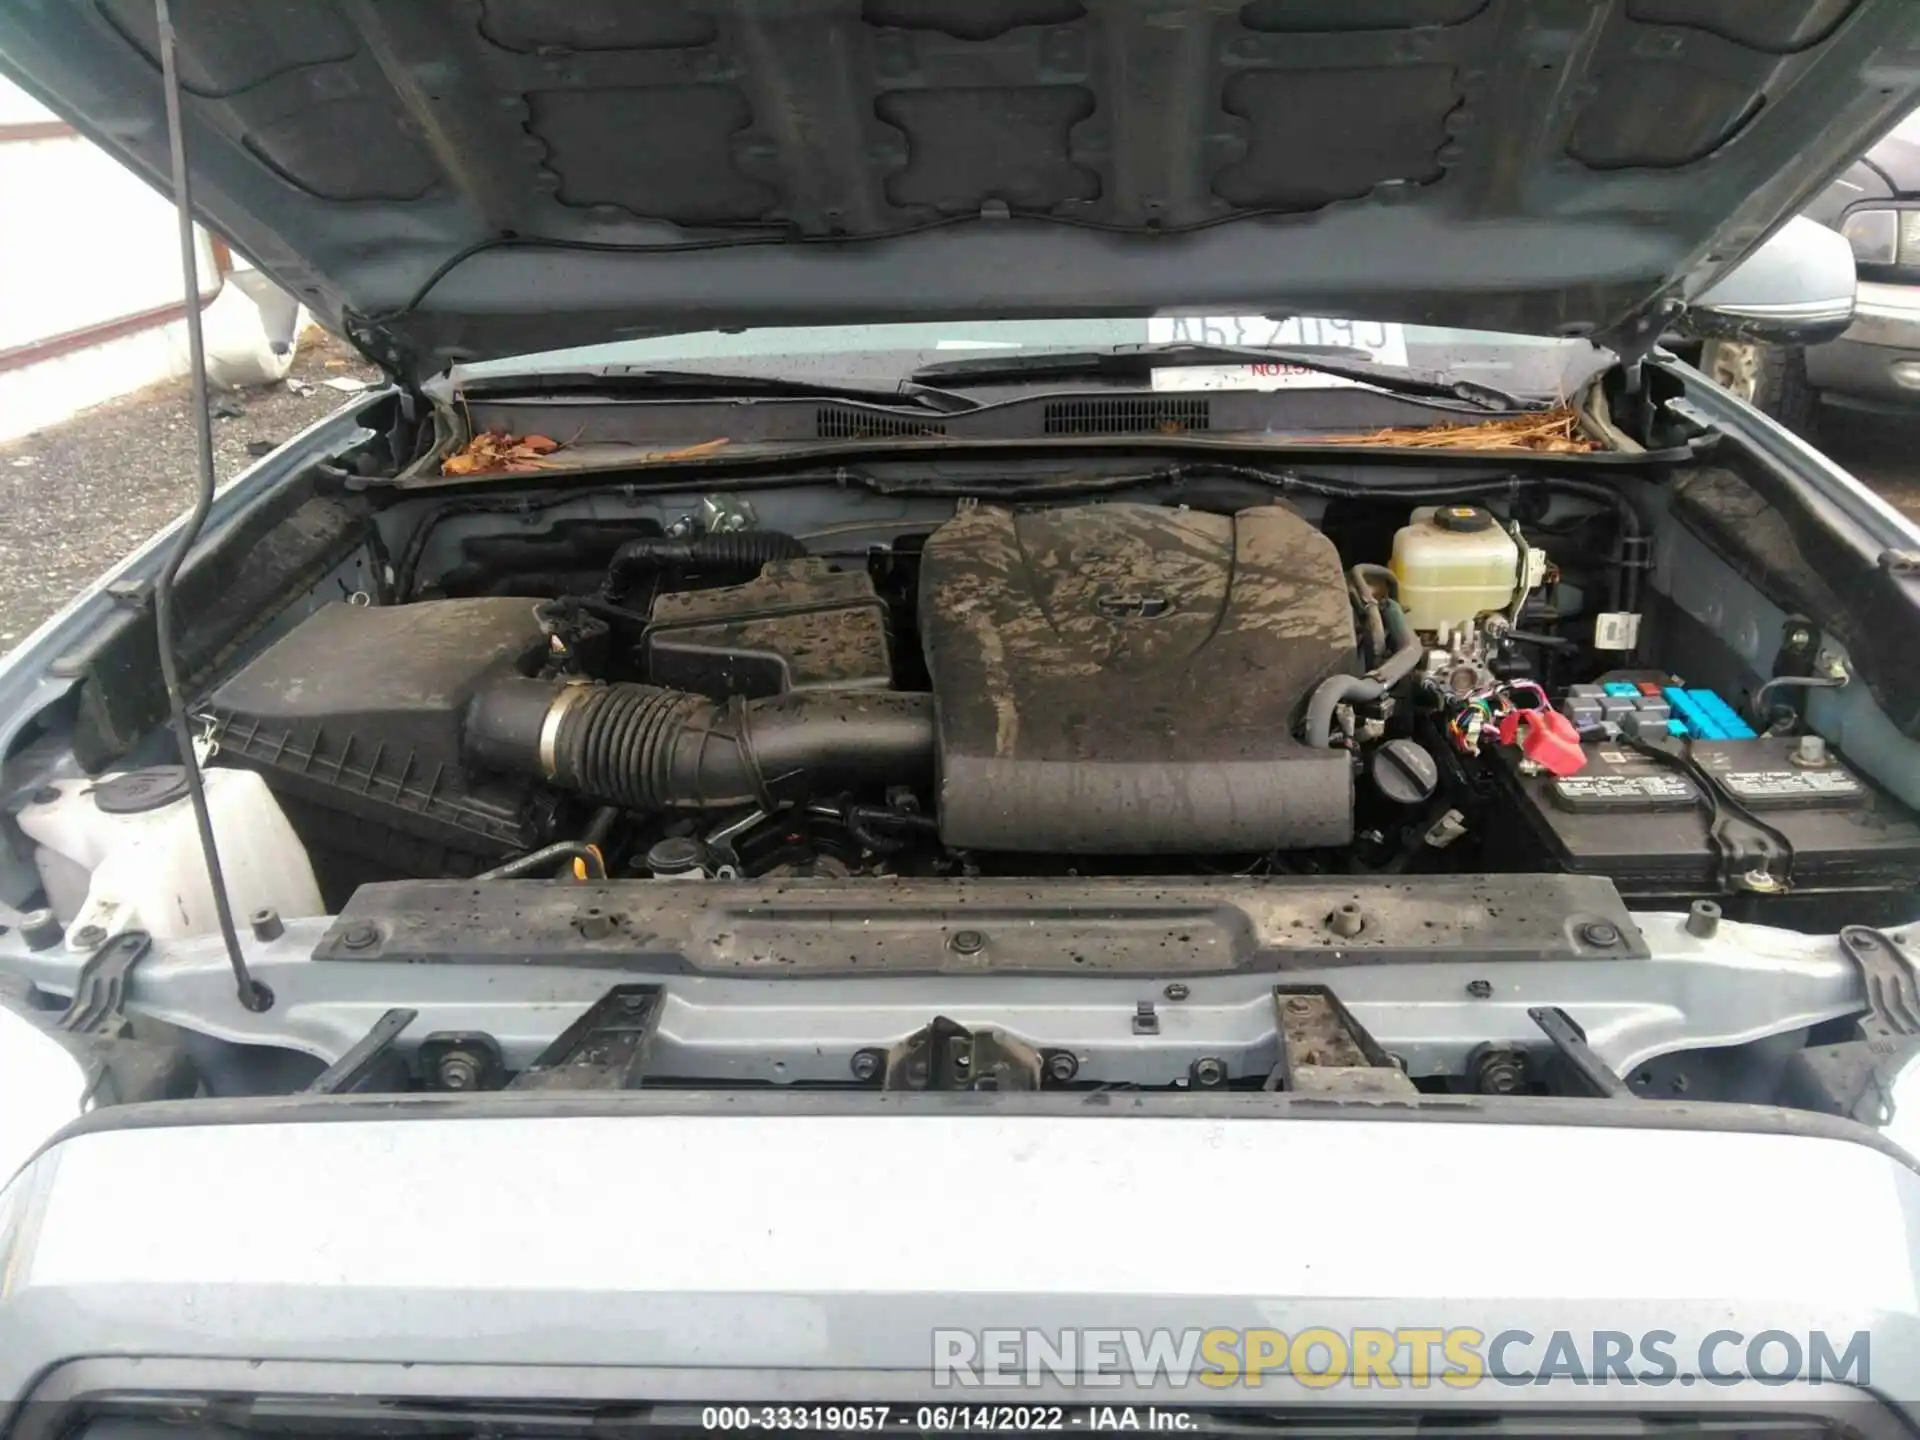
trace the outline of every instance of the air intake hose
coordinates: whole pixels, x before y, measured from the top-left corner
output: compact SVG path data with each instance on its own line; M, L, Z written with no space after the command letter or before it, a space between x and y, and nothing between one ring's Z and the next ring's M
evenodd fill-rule
M477 693L465 719L465 751L472 761L492 768L534 774L601 802L639 810L716 808L756 804L769 808L860 784L925 785L931 778L934 750L932 696L877 691L786 694L752 701L717 702L703 696L644 684L578 685L507 676Z
M750 579L768 562L803 558L807 553L805 545L793 536L773 531L741 531L678 539L665 536L644 536L623 543L611 558L601 592L609 600L622 600L640 575L668 566L700 570L738 571Z

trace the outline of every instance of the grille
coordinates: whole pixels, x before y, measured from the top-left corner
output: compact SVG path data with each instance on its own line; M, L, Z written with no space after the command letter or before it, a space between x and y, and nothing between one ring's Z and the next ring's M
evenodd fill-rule
M1204 398L1190 397L1064 399L1048 403L1044 412L1044 433L1051 435L1079 435L1147 433L1173 433L1209 429L1209 404Z
M946 434L946 426L940 422L915 420L881 414L875 414L851 408L827 406L816 411L816 434L820 439L855 439L912 436L940 436Z

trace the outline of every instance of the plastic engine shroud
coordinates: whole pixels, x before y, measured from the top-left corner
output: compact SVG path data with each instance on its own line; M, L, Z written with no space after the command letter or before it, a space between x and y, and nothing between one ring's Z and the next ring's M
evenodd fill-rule
M1357 669L1356 637L1343 574L1334 544L1288 507L1273 505L1225 516L1148 505L1114 504L1018 513L985 506L963 512L934 533L924 551L919 614L938 715L939 814L941 839L954 847L1065 853L1210 853L1343 845L1352 838L1352 781L1345 751L1307 749L1291 733L1308 697L1321 679Z

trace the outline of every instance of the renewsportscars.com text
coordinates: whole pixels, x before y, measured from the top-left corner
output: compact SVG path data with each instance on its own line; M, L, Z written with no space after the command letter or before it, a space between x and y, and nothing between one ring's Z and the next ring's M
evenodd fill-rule
M1531 1331L1399 1326L1350 1328L1161 1330L1093 1329L1060 1331L1007 1329L933 1331L932 1383L943 1388L1009 1388L1057 1382L1079 1385L1258 1387L1270 1379L1314 1387L1469 1389L1488 1384L1516 1386L1562 1383L1638 1386L1835 1383L1865 1388L1871 1383L1870 1340L1866 1333L1717 1330L1687 1342L1670 1330Z

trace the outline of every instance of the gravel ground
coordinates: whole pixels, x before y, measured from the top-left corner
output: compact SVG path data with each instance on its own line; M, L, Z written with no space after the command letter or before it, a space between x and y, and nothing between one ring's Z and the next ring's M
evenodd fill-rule
M198 476L190 388L180 380L150 387L14 441L0 442L0 652L17 642L100 573L189 506ZM282 384L246 391L211 394L216 473L224 484L265 453L351 398L319 382L338 376L374 380L379 375L345 345L320 331L310 329L297 355L292 376L312 385L304 395Z

